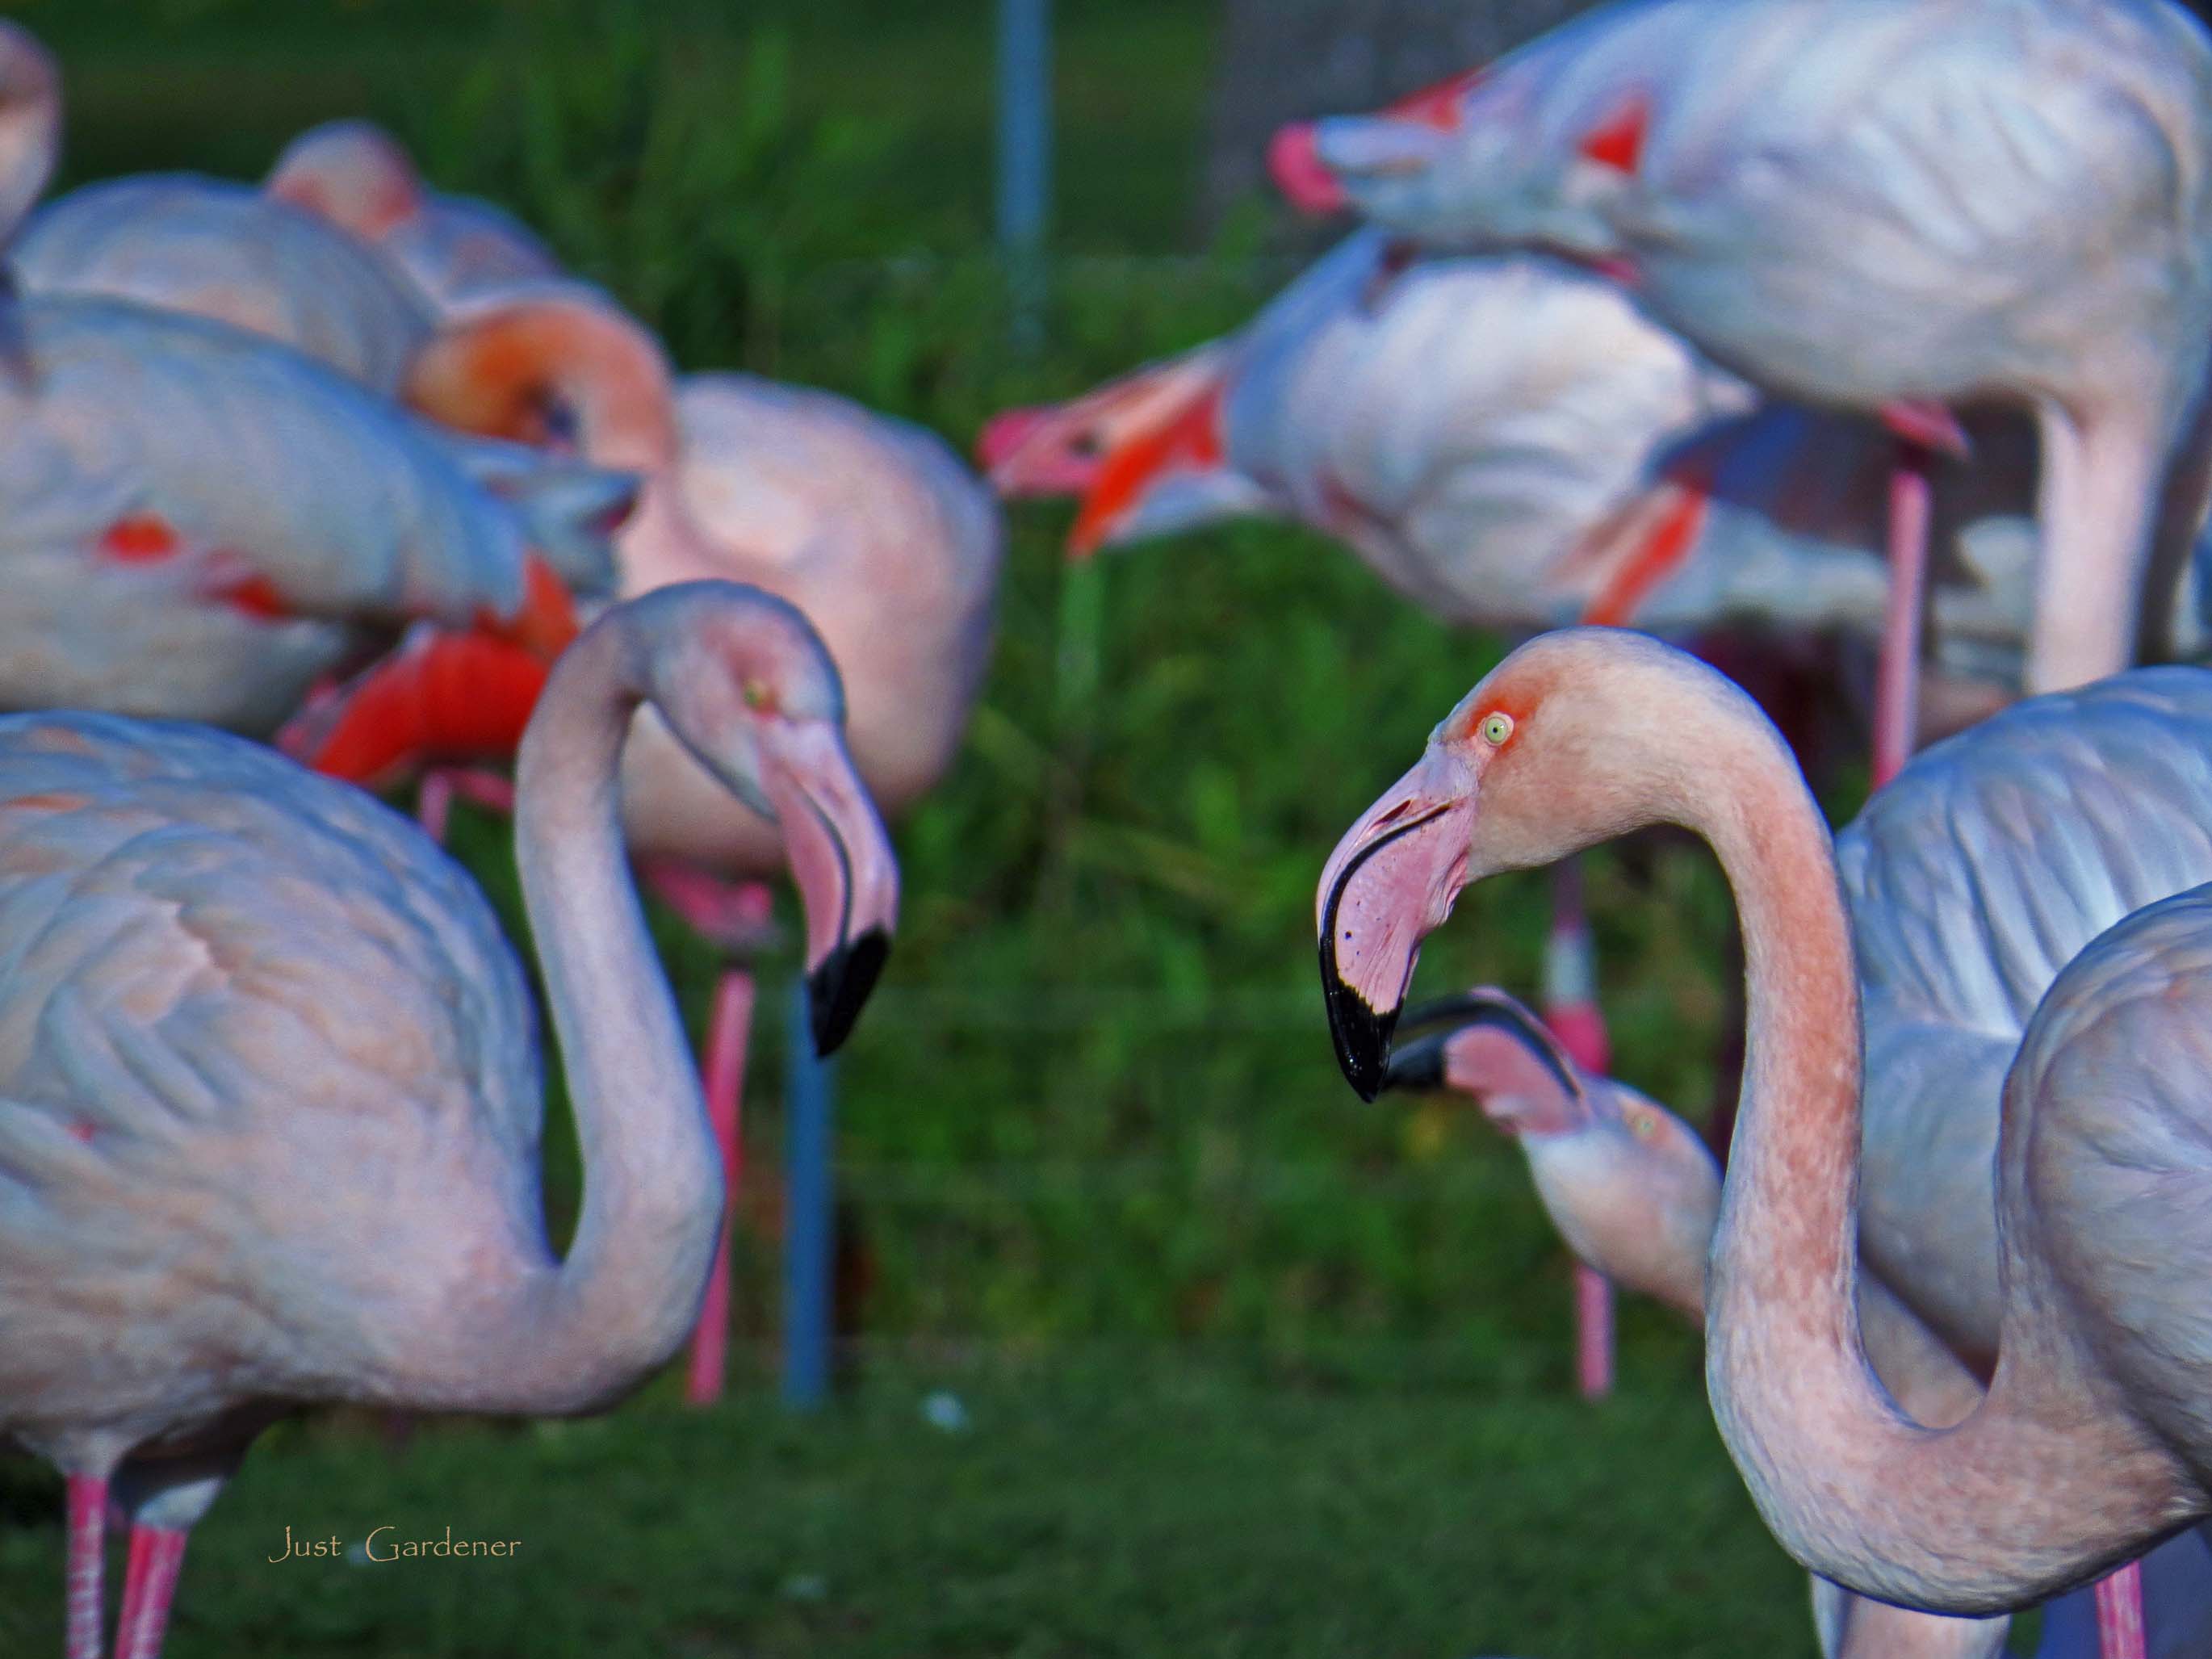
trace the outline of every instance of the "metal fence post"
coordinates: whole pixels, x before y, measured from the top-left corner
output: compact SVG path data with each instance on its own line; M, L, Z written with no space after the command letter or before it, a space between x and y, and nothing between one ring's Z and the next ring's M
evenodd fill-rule
M998 16L998 143L995 208L996 231L1012 288L1013 325L1018 343L1034 343L1041 335L1044 280L1043 253L1051 192L1052 86L1049 0L1000 0Z
M786 1047L787 1158L783 1400L795 1411L817 1410L829 1395L832 1361L834 1273L834 1063L818 1059L813 1048L807 982L802 973L793 981Z

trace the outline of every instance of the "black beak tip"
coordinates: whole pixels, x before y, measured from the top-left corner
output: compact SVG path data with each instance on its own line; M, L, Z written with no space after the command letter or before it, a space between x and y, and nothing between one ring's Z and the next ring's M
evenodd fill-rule
M888 959L890 944L883 929L872 927L855 939L838 944L810 975L808 981L811 1031L817 1055L825 1059L837 1051L850 1034Z
M1348 1082L1364 1101L1374 1102L1389 1082L1391 1039L1400 1014L1396 1007L1377 1013L1354 988L1324 969L1324 992L1338 1061Z

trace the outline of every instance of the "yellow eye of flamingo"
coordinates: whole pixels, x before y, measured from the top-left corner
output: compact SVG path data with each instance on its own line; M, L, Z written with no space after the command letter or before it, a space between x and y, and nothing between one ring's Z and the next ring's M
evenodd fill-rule
M1510 715L1501 712L1490 714L1482 720L1478 729L1482 740L1493 747L1503 745L1513 733L1515 723Z
M1639 1138L1650 1139L1656 1132L1658 1126L1656 1119L1642 1110L1632 1110L1627 1115L1627 1120L1632 1131Z
M743 699L748 708L758 711L771 708L775 702L772 688L764 681L754 679L744 682L742 690Z

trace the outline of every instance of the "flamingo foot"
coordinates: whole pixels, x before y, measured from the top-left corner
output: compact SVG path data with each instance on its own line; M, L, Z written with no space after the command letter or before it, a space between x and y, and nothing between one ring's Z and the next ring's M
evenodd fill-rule
M104 1478L71 1474L66 1480L65 1652L68 1659L101 1659L102 1647L104 1540L108 1484Z
M706 1407L721 1400L726 1382L731 1289L732 1231L742 1160L741 1092L755 994L754 982L749 973L730 969L720 979L712 1013L704 1066L705 1098L725 1172L726 1193L722 1234L714 1256L691 1348L686 1389L687 1402Z
M115 1650L115 1659L160 1659L188 1536L184 1529L142 1525L132 1528L123 1602Z
M2094 1586L2100 1659L2147 1659L2148 1651L2140 1564L2131 1563L2113 1571Z

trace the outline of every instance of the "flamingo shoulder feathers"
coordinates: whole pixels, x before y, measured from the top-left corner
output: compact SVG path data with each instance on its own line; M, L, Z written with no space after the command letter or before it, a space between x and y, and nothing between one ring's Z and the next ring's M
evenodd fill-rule
M303 1379L279 1374L287 1352L311 1350L356 1367L368 1395L387 1370L363 1333L406 1295L465 1294L469 1273L547 1254L534 1187L541 1103L531 999L512 952L474 883L402 819L360 792L305 775L258 745L207 730L62 714L0 719L0 955L13 988L0 1045L0 1273L116 1285L116 1259L163 1240L139 1316L189 1352L226 1356L228 1398L298 1392ZM64 1320L5 1346L0 1400L44 1398L37 1376L99 1330ZM73 1356L113 1397L76 1418L189 1419L161 1380ZM163 1301L169 1269L201 1261L210 1295ZM221 1263L283 1261L284 1270L258 1287L224 1282ZM299 1228L287 1218L332 1200L353 1211L343 1228ZM331 1286L380 1286L366 1321ZM0 1296L21 1311L60 1306L49 1285L42 1293ZM342 1240L353 1261L315 1258L316 1237ZM301 1322L325 1341L295 1345Z
M2057 972L2120 917L2212 878L2212 672L2181 667L2141 671L2070 693L2039 697L2001 713L1977 731L1926 750L1837 839L1837 860L1854 919L1860 981L1871 1013L2017 1040Z

